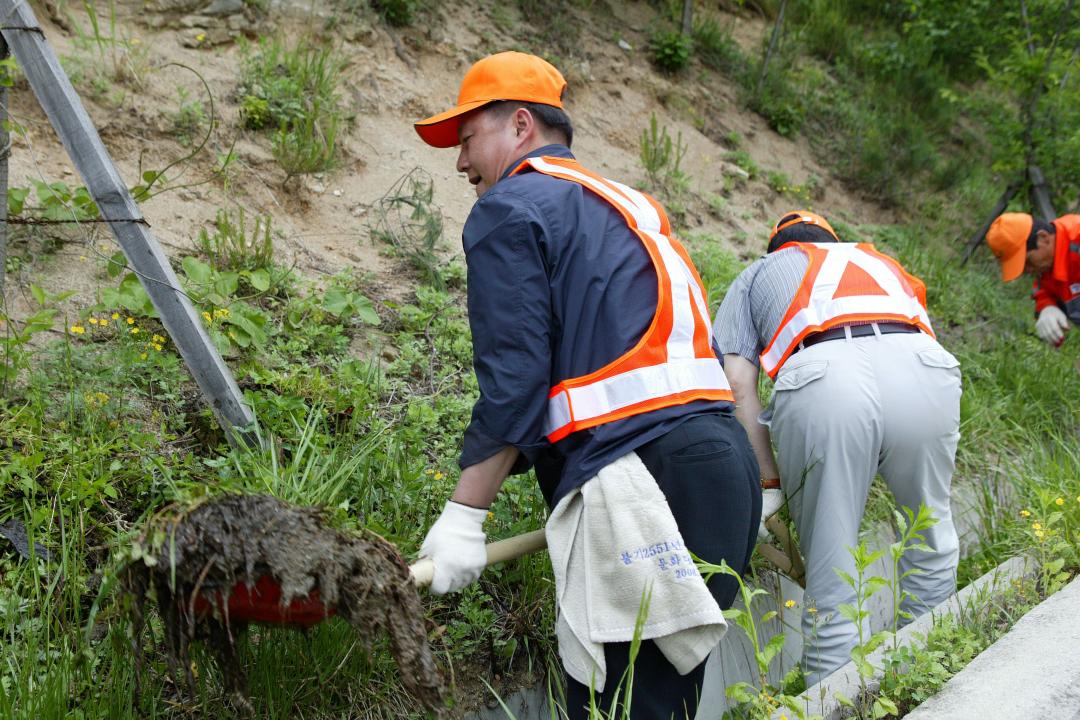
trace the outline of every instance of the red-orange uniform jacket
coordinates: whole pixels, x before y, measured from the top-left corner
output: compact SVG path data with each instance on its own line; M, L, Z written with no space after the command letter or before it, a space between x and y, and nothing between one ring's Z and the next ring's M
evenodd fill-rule
M1055 255L1052 268L1035 281L1033 294L1036 314L1040 313L1046 307L1056 305L1062 308L1073 324L1080 326L1080 214L1067 214L1053 221L1056 235Z

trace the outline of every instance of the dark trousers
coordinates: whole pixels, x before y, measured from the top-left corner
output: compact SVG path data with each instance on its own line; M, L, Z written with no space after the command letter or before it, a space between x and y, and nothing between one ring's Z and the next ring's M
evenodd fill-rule
M686 545L696 556L716 564L723 560L740 573L745 571L754 548L761 511L760 471L745 432L733 415L718 413L694 417L636 451L664 493ZM635 663L631 700L631 720L661 720L694 718L705 668L704 662L688 674L681 677L652 641L642 641ZM615 700L621 705L625 688L620 684L629 662L630 642L604 644L607 673L604 692L594 694L595 705L607 715ZM569 720L589 718L590 689L566 675L566 713ZM731 607L739 587L734 578L715 574L708 585L722 610Z

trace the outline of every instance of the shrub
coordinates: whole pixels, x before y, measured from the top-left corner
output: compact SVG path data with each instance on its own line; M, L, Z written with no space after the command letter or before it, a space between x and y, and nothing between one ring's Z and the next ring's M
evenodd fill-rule
M746 60L732 36L730 27L722 27L713 17L706 17L695 25L693 33L693 50L705 65L718 71L731 74L736 72L745 70Z
M653 35L649 42L653 62L660 69L666 72L673 73L680 71L688 65L693 49L693 39L676 30L660 31Z
M371 6L387 24L397 27L404 27L412 24L416 13L420 8L421 4L420 0L371 0Z
M286 181L294 175L321 171L331 166L335 158L337 129L345 113L337 89L337 82L346 60L330 47L315 45L303 38L292 47L287 46L281 36L262 41L255 50L246 46L239 92L243 124L250 129L276 128L273 143L273 155L286 172Z

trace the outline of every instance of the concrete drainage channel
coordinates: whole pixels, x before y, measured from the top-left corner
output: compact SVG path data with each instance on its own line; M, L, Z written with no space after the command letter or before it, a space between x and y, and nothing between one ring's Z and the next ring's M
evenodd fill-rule
M705 685L696 720L720 720L729 706L723 689L732 684L743 681L757 684L752 645L739 628L733 626L710 657L706 668ZM756 600L758 617L774 610L777 617L759 626L765 641L782 632L785 637L785 646L771 671L770 680L775 685L801 659L802 641L800 623L803 601L802 588L778 573L779 590ZM914 643L916 634L925 635L937 617L977 612L992 593L1006 589L1012 581L1034 572L1034 562L1021 558L1012 558L973 582L951 598L899 631L900 645ZM849 663L818 685L809 688L803 696L809 714L821 714L825 720L844 718L842 706L833 699L836 692L853 699L859 696L859 679L853 663ZM533 688L526 688L502 699L505 709L493 698L486 709L464 716L469 720L504 720L510 716L519 720L548 720L551 716L545 685ZM978 548L979 516L975 507L978 497L977 489L969 486L954 486L954 520L961 538L962 553L966 554ZM875 632L890 626L892 621L891 596L882 591L871 598L869 604L871 630ZM893 539L891 526L881 525L868 542L872 547L886 549ZM891 574L891 565L883 557L867 574L888 578ZM950 717L1035 717L1024 713L1014 715L972 714L962 712ZM880 665L883 649L870 656L871 664ZM1075 643L1073 659L1080 660L1080 643ZM788 600L794 600L798 607L790 610L783 605ZM1066 713L1064 720L1080 720L1080 716ZM1075 581L1070 588L1080 597L1080 588ZM908 717L934 718L938 715L912 715ZM1074 612L1080 605L1078 601L1073 603ZM872 690L877 683L868 683ZM1042 605L1028 613L1037 612Z

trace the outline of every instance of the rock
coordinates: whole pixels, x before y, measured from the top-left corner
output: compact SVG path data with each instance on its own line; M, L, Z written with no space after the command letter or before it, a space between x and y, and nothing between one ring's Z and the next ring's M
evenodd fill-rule
M325 193L326 189L325 185L318 181L314 181L309 184L309 189L313 192L317 194L321 194Z
M633 51L633 48L628 42L621 38L617 42L619 48L627 52Z
M336 189L332 191L333 196L337 197L341 197L343 195L343 191L340 189Z
M722 170L723 174L740 178L748 181L750 178L750 174L745 170L739 166L728 163L722 163Z
M213 0L210 5L201 11L201 14L211 16L219 16L234 15L243 12L245 5L243 0Z
M235 15L230 15L227 19L227 25L230 30L236 32L246 32L254 29L254 25L244 14L239 14Z

